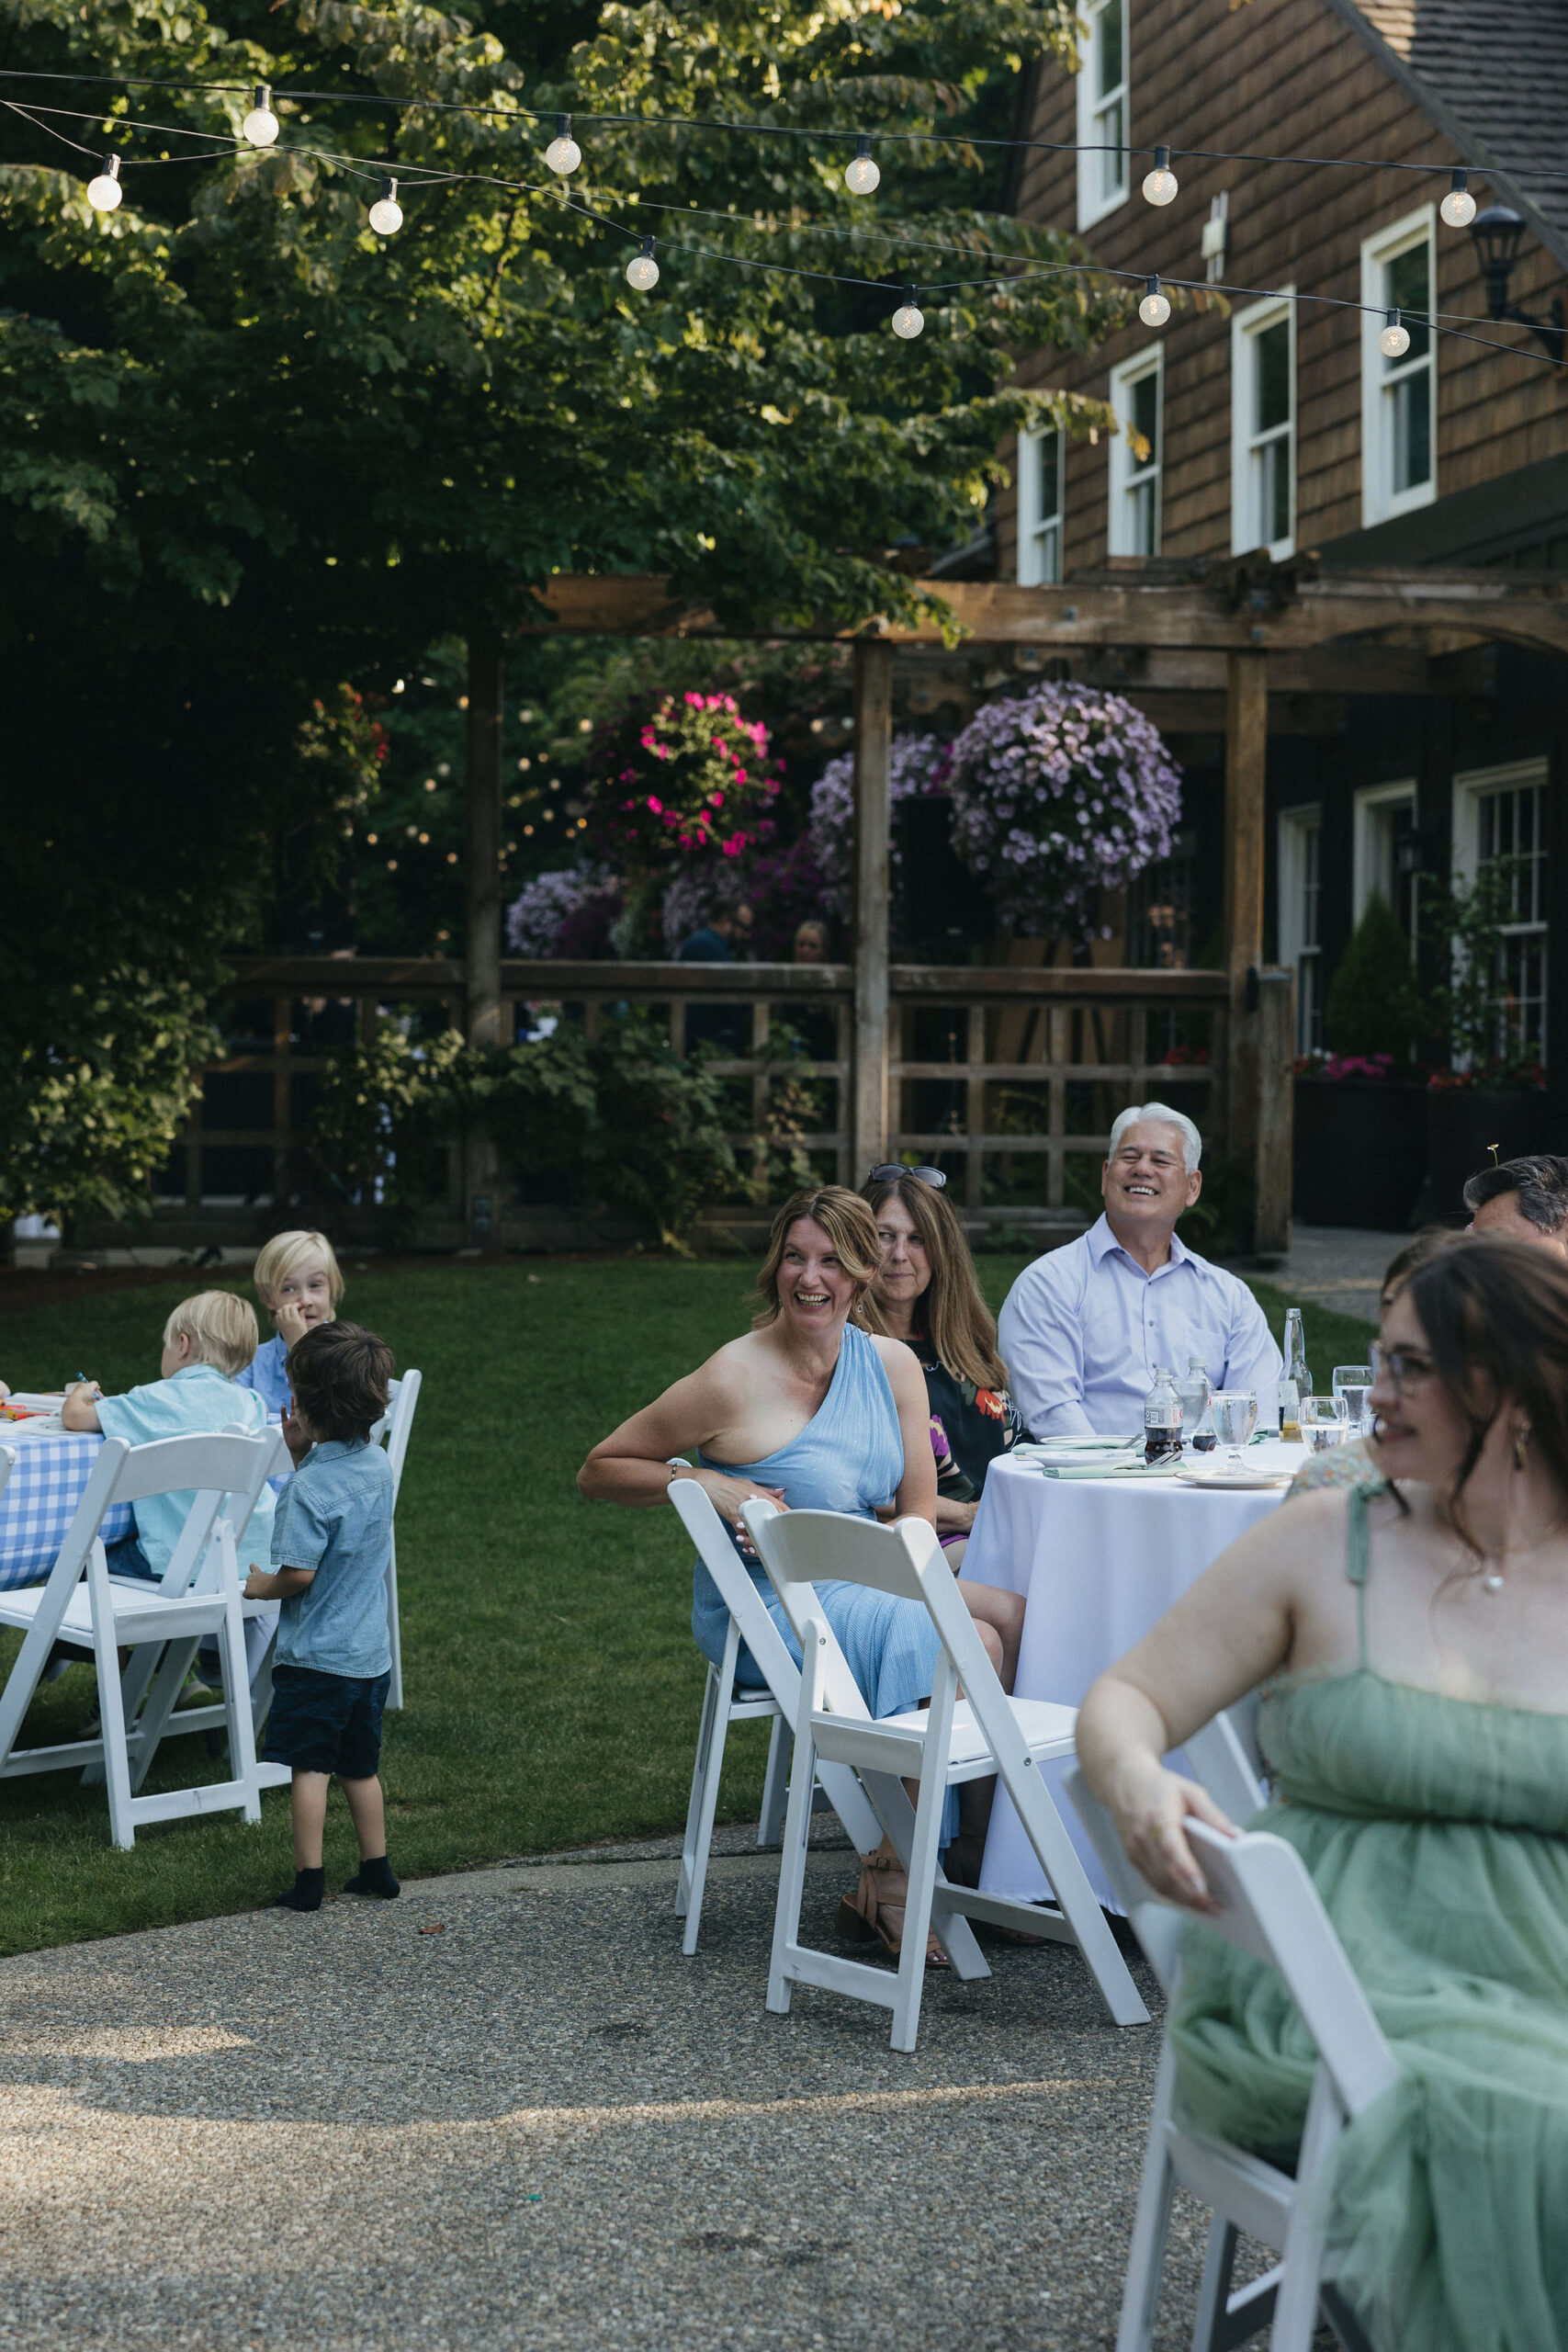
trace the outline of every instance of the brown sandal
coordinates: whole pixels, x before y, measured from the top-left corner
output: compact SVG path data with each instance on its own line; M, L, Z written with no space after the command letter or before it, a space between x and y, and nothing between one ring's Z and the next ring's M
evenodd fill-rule
M878 1940L894 1960L899 1957L908 1888L908 1875L886 1837L874 1854L862 1858L861 1876L855 1892L841 1898L837 1915L836 1932L847 1940ZM950 1964L933 1932L928 1934L926 1966L930 1969L947 1968Z

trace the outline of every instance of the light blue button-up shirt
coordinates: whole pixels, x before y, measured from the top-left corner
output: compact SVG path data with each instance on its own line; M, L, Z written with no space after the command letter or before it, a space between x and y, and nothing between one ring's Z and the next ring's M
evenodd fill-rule
M105 1437L118 1437L134 1446L174 1436L219 1432L237 1425L256 1435L265 1427L265 1411L260 1397L245 1392L216 1367L205 1363L187 1363L164 1379L96 1401L97 1420ZM132 1506L137 1535L153 1577L163 1578L196 1497L193 1491L145 1498ZM264 1486L246 1530L235 1531L242 1577L247 1566L268 1562L274 1518L274 1495Z
M1168 1260L1150 1276L1119 1243L1104 1214L1085 1236L1036 1260L1014 1283L998 1317L998 1345L1022 1419L1034 1437L1085 1433L1122 1436L1142 1430L1144 1403L1161 1365L1180 1378L1194 1352L1202 1356L1213 1386L1257 1391L1262 1427L1276 1419L1282 1359L1257 1301L1243 1282L1192 1252L1173 1233Z

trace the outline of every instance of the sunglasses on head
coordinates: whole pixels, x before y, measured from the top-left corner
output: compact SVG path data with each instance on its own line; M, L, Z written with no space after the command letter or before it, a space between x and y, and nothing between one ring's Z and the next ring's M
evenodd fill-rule
M870 1168L867 1182L892 1182L905 1177L912 1177L939 1191L945 1188L948 1181L945 1171L933 1166L908 1167L901 1163L882 1163Z

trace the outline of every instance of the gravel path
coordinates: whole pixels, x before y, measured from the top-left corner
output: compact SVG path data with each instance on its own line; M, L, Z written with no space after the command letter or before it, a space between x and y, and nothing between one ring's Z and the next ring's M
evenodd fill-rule
M889 2051L886 2013L808 1989L784 2020L762 2008L777 1857L748 1853L736 1831L713 1868L700 1954L681 1959L665 1847L421 1883L388 1906L339 1900L310 1919L265 1911L0 1962L0 2346L99 2346L526 2347L807 2346L1074 2352L1111 2345L1157 2050L1155 2030L1112 2029L1072 1952L990 1946L991 1981L931 1980L916 2057ZM1173 2253L1162 2352L1186 2344L1201 2254L1190 2213ZM852 1859L829 1848L810 1858L806 1932L824 1940Z

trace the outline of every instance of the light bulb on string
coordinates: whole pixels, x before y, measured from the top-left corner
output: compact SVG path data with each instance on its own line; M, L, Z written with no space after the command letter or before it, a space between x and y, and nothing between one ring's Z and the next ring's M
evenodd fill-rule
M1386 315L1386 322L1378 338L1380 351L1389 359L1400 359L1409 351L1411 335L1402 322L1400 311L1396 309L1390 309Z
M402 226L403 211L396 200L398 182L393 176L384 180L378 199L370 207L368 216L370 227L380 236L390 236Z
M894 313L891 322L894 334L903 340L911 340L922 334L925 322L923 313L918 305L916 288L910 288L906 290L904 302Z
M1162 143L1155 148L1155 165L1142 181L1142 191L1145 198L1153 205L1162 208L1173 201L1179 191L1179 181L1170 167L1170 149Z
M626 281L636 291L648 292L657 286L660 276L659 266L653 257L655 238L650 234L644 238L639 254L629 262L625 272Z
M546 149L545 161L549 169L564 177L576 170L581 162L581 150L571 135L571 118L568 113L557 117L557 134Z
M1452 173L1450 189L1442 200L1439 209L1440 217L1447 225L1456 229L1467 228L1475 218L1476 209L1475 198L1468 192L1467 173L1461 168L1455 168Z
M242 135L253 147L265 148L275 144L279 135L279 121L271 108L271 85L255 85L253 108L244 118L242 126Z
M88 182L85 193L88 203L97 211L107 213L116 209L122 200L123 191L119 177L121 159L118 153L111 153L106 158L105 171Z
M1170 318L1171 305L1161 288L1159 277L1156 273L1147 279L1147 290L1138 305L1138 314L1143 323L1153 328L1162 327Z
M844 169L845 184L852 194L863 195L874 193L880 184L881 171L870 153L871 143L869 136L862 133L857 139L855 156Z

